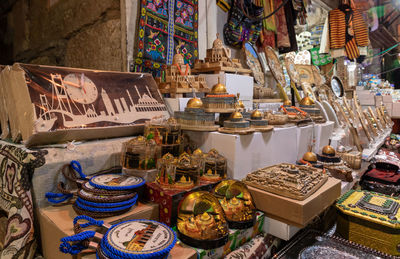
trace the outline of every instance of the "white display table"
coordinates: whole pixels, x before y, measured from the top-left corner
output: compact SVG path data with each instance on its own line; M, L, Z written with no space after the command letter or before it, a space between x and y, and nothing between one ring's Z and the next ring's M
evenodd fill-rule
M295 126L280 128L276 127L272 132L262 133L257 132L249 135L242 135L224 134L216 132L205 132L199 133L197 132L185 131L203 152L207 152L212 148L214 148L227 158L228 164L228 177L240 180L244 178L248 173L264 167L284 162L291 163L295 163L306 151L310 142L313 126L309 125L301 128ZM328 139L332 132L334 123L332 122L328 122L321 124L316 124L314 128L314 133L316 137L316 145L319 149L328 144Z

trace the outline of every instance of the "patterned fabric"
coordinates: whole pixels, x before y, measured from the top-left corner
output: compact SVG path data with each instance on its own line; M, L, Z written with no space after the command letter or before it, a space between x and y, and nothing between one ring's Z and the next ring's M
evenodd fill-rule
M285 15L285 11L282 7L275 15L276 16L277 32L277 47L280 48L290 48L290 41L288 31L287 23ZM282 0L275 0L274 5L275 6L279 6L282 4Z
M224 26L223 33L226 44L232 47L241 48L244 42L249 42L255 44L259 37L262 29L262 21L254 21L246 16L243 11L250 17L262 17L263 11L263 7L255 5L252 1L248 0L243 0L243 7L240 0L234 0L232 6L229 16L228 21Z
M340 49L345 47L347 57L351 59L359 58L360 54L358 47L368 46L368 28L360 12L356 10L347 10L343 11L339 9L336 9L329 12L330 34L330 49Z
M319 47L317 47L310 50L311 55L312 63L317 66L320 66L328 64L332 62L332 57L328 54L320 54L319 51L320 51Z
M152 72L154 76L160 76L162 70L172 63L173 57L177 50L183 55L186 64L193 65L198 56L198 0L141 0L139 25L138 28L138 44L137 57L135 61L135 71L140 72Z
M36 247L36 241L34 233L33 223L34 217L31 190L31 186L32 176L35 168L42 166L45 162L44 156L45 152L41 151L37 152L31 152L22 148L11 145L4 144L0 144L0 178L2 189L1 188L0 206L2 211L6 213L8 218L5 237L1 237L3 245L0 254L0 258L4 259L11 258L33 258Z
M321 41L321 37L323 32L324 27L323 23L312 28L310 32L311 32L311 35L310 44L314 46L319 46Z

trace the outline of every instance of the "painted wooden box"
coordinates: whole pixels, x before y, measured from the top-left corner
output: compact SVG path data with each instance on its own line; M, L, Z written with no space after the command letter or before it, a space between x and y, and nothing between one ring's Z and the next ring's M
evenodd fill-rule
M0 75L0 121L2 129L2 139L11 138L15 142L22 141L28 146L77 140L94 139L132 135L142 132L145 121L155 116L167 115L167 110L153 77L149 74L117 72L21 64L14 64L3 69Z
M338 211L337 232L343 237L349 240L391 255L400 255L400 199L385 195L373 192L351 190L342 196L338 201L336 205Z

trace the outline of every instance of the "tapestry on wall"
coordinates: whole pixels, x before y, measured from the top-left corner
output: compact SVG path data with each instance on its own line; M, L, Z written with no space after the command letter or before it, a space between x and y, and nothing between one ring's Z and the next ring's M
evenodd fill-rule
M45 163L44 155L46 151L32 152L12 145L0 144L0 182L2 187L0 191L0 210L7 218L7 223L4 230L0 235L0 258L4 259L11 258L33 258L36 247L36 242L33 225L34 219L32 198L31 191L31 182L34 169L41 166Z
M185 63L191 66L198 57L198 0L141 0L140 7L140 14L138 30L137 57L135 61L134 72L151 72L155 76L162 76L162 70L165 70L166 66L171 64L174 55L178 50L184 57Z

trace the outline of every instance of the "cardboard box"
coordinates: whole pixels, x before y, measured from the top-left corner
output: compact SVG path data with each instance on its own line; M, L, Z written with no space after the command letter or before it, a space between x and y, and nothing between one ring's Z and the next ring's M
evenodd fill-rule
M327 208L332 205L337 198L341 196L341 181L337 179L329 177L326 183L322 186L316 192L306 199L302 201L295 200L271 193L249 186L248 187L254 199L257 209L263 211L267 216L297 227L304 227Z
M197 253L194 249L189 247L185 247L178 243L171 249L168 259L197 259ZM81 256L81 259L96 259L96 255L94 254L89 254Z
M383 103L393 103L393 100L391 95L384 95L382 96L383 100Z
M287 241L290 239L297 233L301 230L301 228L291 225L288 224L278 220L265 216L263 230L263 232L270 234L283 240Z
M383 102L383 96L379 95L381 96L377 96L376 94L375 99L375 104L377 105L381 105Z
M72 255L65 254L59 251L60 239L63 237L73 235L73 220L77 215L70 204L69 205L55 207L55 206L39 209L39 221L43 256L47 259L73 259ZM158 205L153 203L145 204L140 203L128 212L118 216L102 219L109 224L114 224L131 219L147 219L158 220Z
M169 226L173 226L176 224L177 216L178 206L181 200L189 193L195 191L210 191L219 183L204 183L200 182L200 185L196 186L190 190L165 190L161 187L155 182L146 183L146 197L152 202L159 204L159 221Z
M3 114L1 124L8 124L8 118L12 139L16 142L21 139L28 146L64 142L72 140L82 140L134 135L142 132L145 121L157 116L167 115L167 109L151 74L115 72L81 69L21 64L17 63L1 72L2 76L0 87L7 110L0 109L0 113L8 112Z
M396 102L392 104L392 117L400 117L400 102Z
M375 94L372 93L368 90L359 90L361 91L357 91L358 98L359 98L361 106L362 105L375 105Z
M242 230L233 229L229 229L228 243L222 247L216 248L217 249L205 250L201 249L193 248L197 253L197 259L218 259L222 258L226 255L233 251L237 248L249 241L257 235L262 232L263 227L264 223L264 213L257 211L257 217L256 224L251 228L246 229Z

